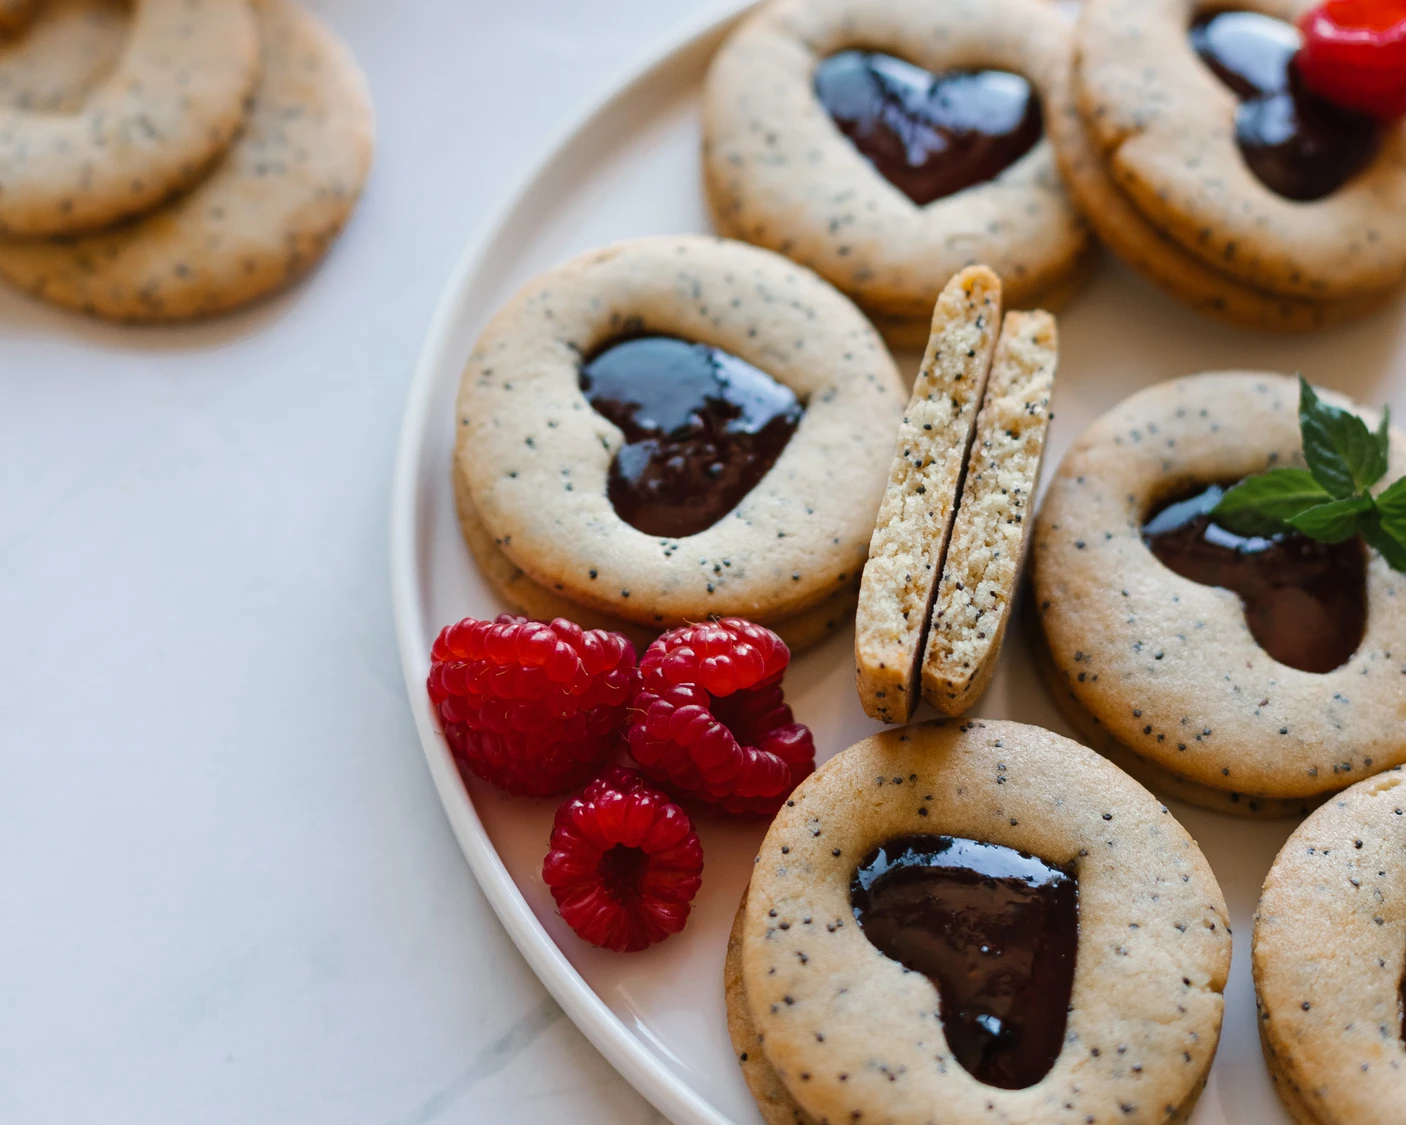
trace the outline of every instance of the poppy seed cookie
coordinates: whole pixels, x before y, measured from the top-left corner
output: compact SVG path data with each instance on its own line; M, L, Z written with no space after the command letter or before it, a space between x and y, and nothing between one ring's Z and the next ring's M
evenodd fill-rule
M1301 1125L1388 1125L1399 1121L1406 1094L1406 1049L1402 1036L1402 982L1406 961L1406 779L1399 768L1354 785L1321 807L1291 834L1266 878L1256 917L1252 952L1261 1042L1279 1094Z
M1268 655L1251 633L1239 594L1185 578L1161 563L1144 540L1143 526L1159 505L1212 483L1229 484L1275 465L1303 465L1296 380L1271 373L1229 372L1187 377L1147 388L1114 407L1074 442L1047 491L1037 520L1032 565L1034 601L1056 673L1056 698L1065 709L1074 704L1123 748L1193 785L1175 795L1197 801L1198 787L1219 791L1212 809L1265 800L1263 807L1294 811L1365 776L1406 761L1406 738L1398 718L1406 707L1406 580L1373 550L1365 554L1365 628L1357 648L1341 666L1323 673L1291 668ZM1387 482L1406 472L1406 438L1392 429ZM1325 392L1324 399L1352 408L1346 399Z
M1061 99L1064 112L1047 115L1045 122L1066 187L1100 240L1124 261L1171 296L1216 319L1243 326L1288 332L1309 331L1372 313L1383 301L1363 298L1337 301L1311 300L1263 292L1236 281L1182 249L1153 227L1116 185L1092 140L1071 94ZM1074 82L1078 61L1070 59L1060 80L1067 87Z
M886 490L876 519L863 574L856 620L855 658L858 693L867 714L884 722L902 722L911 717L918 701L919 669L927 625L947 549L968 456L1001 325L1002 281L987 267L975 266L962 271L949 281L936 302L928 345L900 426Z
M48 113L74 113L94 90L111 74L120 61L130 29L130 10L121 0L47 0L36 11L22 34L0 42L0 105Z
M87 232L150 209L177 191L192 185L229 145L243 123L245 105L258 71L258 32L248 0L138 0L129 37L119 65L74 114L53 114L9 107L0 108L0 232L27 237Z
M1006 314L982 403L931 618L922 668L922 697L944 714L959 715L975 703L990 682L1011 613L1028 537L1034 525L1034 503L1050 416L1049 405L1059 353L1055 317L1038 312Z
M1384 125L1378 150L1365 169L1323 198L1307 201L1288 198L1267 187L1251 170L1236 141L1237 97L1197 55L1186 32L1205 6L1195 0L1086 0L1078 31L1078 101L1081 114L1114 181L1148 223L1192 257L1245 287L1283 296L1335 302L1379 294L1406 281L1406 122ZM1238 6L1292 23L1314 6L1316 0L1254 0Z
M1007 303L1023 308L1076 275L1090 243L1086 227L1063 190L1050 146L1044 138L993 177L920 206L879 172L838 128L816 94L816 71L823 60L850 49L887 53L933 73L993 69L1016 73L1029 81L1046 116L1059 110L1055 80L1070 50L1070 29L1046 0L884 0L770 0L745 18L717 52L705 82L703 114L703 166L710 211L718 231L784 253L820 273L878 319L881 328L909 329L926 319L939 293L953 273L975 263L986 263L1003 278Z
M349 217L370 167L373 143L372 112L364 78L344 44L316 18L292 0L257 0L256 8L264 49L263 71L250 117L237 141L204 182L163 209L114 230L75 239L44 241L0 241L0 275L42 300L114 320L165 321L222 313L285 287L317 264Z
M511 560L484 526L467 494L460 474L454 473L454 491L462 536L489 587L511 608L539 621L550 621L558 617L568 618L586 629L605 629L625 635L641 652L661 633L663 626L653 628L620 618L567 599L562 593L539 585ZM792 618L760 622L778 634L794 656L820 643L852 622L858 589L853 583L816 606Z
M536 583L578 603L654 629L731 614L766 623L793 619L852 588L863 562L903 401L903 383L880 337L851 303L819 278L777 255L740 243L695 236L660 236L593 250L532 280L499 310L482 332L466 364L458 401L455 468L483 524L503 552ZM583 364L618 342L653 335L710 346L752 365L795 394L804 409L792 434L760 481L725 515L701 531L676 538L649 534L626 522L609 495L612 464L627 443L620 427L592 407L581 387Z
M799 786L768 830L753 871L741 932L741 979L748 1009L767 1062L797 1104L819 1121L881 1120L893 1125L928 1125L938 1105L944 1120L1017 1122L1040 1125L1093 1120L1148 1124L1186 1120L1205 1080L1219 1037L1230 948L1224 900L1203 854L1163 805L1095 752L1049 732L1021 724L980 720L964 723L936 722L883 732L839 754ZM955 1061L940 1018L942 998L930 979L879 952L854 917L849 889L858 864L881 843L912 834L942 834L1014 848L1070 872L1078 883L1078 945L1063 1044L1050 1070L1034 1084L1015 1090L982 1083Z

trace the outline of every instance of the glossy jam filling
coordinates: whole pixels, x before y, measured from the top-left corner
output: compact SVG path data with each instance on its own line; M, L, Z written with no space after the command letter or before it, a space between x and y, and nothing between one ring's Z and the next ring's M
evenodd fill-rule
M1003 71L954 71L937 75L892 56L871 52L847 51L825 58L816 70L815 87L818 99L839 128L882 175L920 206L992 179L1026 153L1042 136L1040 101L1025 78Z
M632 339L608 347L581 367L580 386L591 406L619 428L626 439L611 464L607 495L622 520L648 534L672 538L691 536L710 527L734 509L771 468L796 429L804 409L793 392L750 364L711 346L658 336Z
M1256 13L1236 11L1212 14L1196 20L1190 31L1191 45L1201 59L1241 100L1236 116L1236 135L1239 148L1252 172L1275 193L1295 201L1312 201L1328 196L1365 168L1378 150L1381 129L1374 118L1330 104L1305 88L1293 63L1302 39L1294 25Z
M1144 540L1155 556L1171 570L1197 583L1229 589L1240 596L1250 631L1260 646L1278 662L1309 672L1326 673L1346 663L1362 641L1366 622L1366 553L1357 537L1338 544L1319 543L1293 531L1268 538L1239 536L1216 524L1209 515L1224 493L1224 486L1212 485L1194 495L1163 506L1144 524Z
M928 977L938 990L940 1015L948 1044L960 1064L978 1080L1001 1089L1021 1089L1034 1085L1050 1071L1063 1045L1078 946L1078 894L1075 876L1035 857L998 845L944 836L914 835L890 839L868 855L854 873L850 890L854 914L866 937L887 956Z

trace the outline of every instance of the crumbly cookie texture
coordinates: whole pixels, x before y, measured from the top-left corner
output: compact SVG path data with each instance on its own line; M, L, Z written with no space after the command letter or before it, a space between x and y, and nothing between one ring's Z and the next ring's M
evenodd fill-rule
M192 185L227 148L243 123L245 104L253 88L258 71L258 32L249 0L140 0L135 9L130 37L117 68L76 113L54 114L4 106L0 113L0 232L28 237L89 231L151 209L175 192Z
M1050 401L1059 354L1055 317L1039 311L1006 313L980 412L927 634L921 677L923 698L944 714L959 715L976 703L990 681L1011 614L1027 541L1034 524L1034 503L1050 416Z
M978 266L961 271L944 287L933 312L930 338L898 435L887 485L874 527L864 568L856 620L855 658L858 693L867 715L884 722L902 722L910 718L918 702L919 667L928 619L942 569L977 420L1001 325L1002 282L989 268Z
M758 1034L748 1006L742 974L742 937L748 894L744 891L728 937L723 978L729 1036L745 1080L767 1125L818 1125L815 1119L798 1105L766 1058L763 1042Z
M560 616L589 629L605 629L625 635L641 653L663 629L641 625L575 602L558 591L540 585L512 562L483 524L473 506L460 474L454 473L454 491L461 530L467 545L488 585L511 608L536 620L550 621ZM818 605L791 618L761 622L779 635L794 655L824 641L852 622L858 594L857 585L851 584Z
M120 61L131 26L130 7L121 0L48 0L37 8L22 34L0 42L0 105L47 113L73 113L80 109L87 97L115 70Z
M1282 1099L1303 1125L1386 1125L1399 1121L1406 1094L1406 1047L1402 1043L1401 984L1406 964L1406 777L1398 768L1353 785L1310 816L1285 843L1265 881L1254 927L1253 964L1262 1045Z
M986 262L1004 279L1009 303L1021 307L1075 273L1089 243L1087 229L1065 193L1045 138L991 181L919 207L880 175L839 131L814 94L814 69L821 59L851 47L886 52L933 71L991 67L1023 74L1039 93L1045 115L1058 110L1056 79L1070 48L1070 30L1046 0L891 0L880 5L859 0L771 0L745 19L718 51L705 82L703 115L705 184L715 225L723 233L777 250L814 269L872 313L902 321L926 317L947 280L965 266Z
M1063 111L1045 114L1045 126L1056 153L1065 185L1100 240L1129 265L1173 297L1214 318L1237 325L1286 332L1308 331L1367 315L1391 297L1318 300L1281 296L1254 289L1228 276L1186 251L1154 228L1115 183L1085 124L1071 93L1057 100ZM1071 55L1058 79L1067 91L1075 81L1078 61Z
M1078 28L1079 106L1114 180L1148 222L1191 256L1247 286L1276 294L1338 301L1377 294L1406 280L1406 122L1387 127L1378 154L1367 169L1326 199L1304 203L1278 196L1251 173L1235 141L1236 96L1197 58L1185 32L1202 5L1193 0L1087 0ZM1316 0L1254 0L1242 6L1294 23Z
M347 48L326 26L292 0L257 0L256 8L264 53L262 75L248 123L228 153L198 187L160 210L115 229L81 238L47 241L0 241L0 275L43 300L114 320L135 321L177 320L224 312L283 288L316 265L350 216L370 167L373 145L372 111L364 78Z
M1237 594L1186 580L1161 564L1143 542L1142 525L1158 504L1210 482L1232 482L1275 465L1302 464L1295 379L1271 373L1231 372L1195 376L1163 383L1133 395L1094 423L1072 447L1047 491L1036 525L1032 570L1035 602L1045 640L1069 694L1118 744L1189 782L1246 798L1313 799L1406 760L1406 735L1399 720L1406 703L1406 579L1371 551L1366 571L1367 625L1360 647L1345 665L1327 674L1310 674L1273 661L1252 638ZM1406 438L1392 430L1387 482L1406 472ZM1343 396L1324 396L1355 409Z
M645 238L592 251L529 282L489 321L467 362L458 399L456 467L485 526L511 560L538 584L615 616L658 628L729 614L767 622L793 618L852 586L862 567L904 398L903 382L879 335L851 303L821 279L778 255L739 243L695 236ZM715 346L755 365L795 392L806 408L795 433L766 476L728 516L698 534L674 540L647 535L621 520L607 496L608 473L624 436L590 407L579 387L581 361L622 337L661 334Z
M1224 901L1204 856L1174 818L1146 790L1091 750L1037 727L978 719L961 724L939 721L881 733L836 756L799 787L771 825L753 870L742 930L742 979L749 1009L769 1064L800 1106L818 1120L841 1122L877 1118L894 1125L927 1125L937 1104L947 1119L1048 1125L1088 1120L1151 1124L1185 1120L1204 1081L1218 1041L1231 948ZM1079 885L1079 943L1065 1047L1046 1078L1024 1090L1004 1090L981 1084L951 1058L938 1016L939 998L929 979L878 953L854 921L848 892L855 867L873 847L899 834L950 834L1009 846L1074 869Z

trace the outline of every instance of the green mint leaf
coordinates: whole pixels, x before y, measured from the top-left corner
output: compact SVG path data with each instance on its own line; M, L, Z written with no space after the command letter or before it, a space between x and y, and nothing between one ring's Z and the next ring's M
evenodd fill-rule
M1369 496L1361 496L1332 501L1309 508L1290 518L1286 521L1294 528L1310 538L1324 543L1337 543L1345 540L1357 533L1360 513L1372 511L1373 503Z
M1307 470L1294 468L1276 468L1249 478L1227 491L1210 514L1222 526L1240 535L1267 536L1285 530L1288 520L1306 510L1334 499Z
M1389 460L1389 435L1390 409L1389 405L1384 405L1378 427L1374 434L1376 445L1384 465L1383 472L1385 472L1385 465Z
M1359 521L1359 529L1362 536L1370 546L1377 550L1394 570L1406 574L1406 544L1386 530L1377 511L1363 513Z
M1406 476L1395 482L1374 499L1378 518L1383 528L1394 538L1406 543Z
M1335 498L1350 498L1374 484L1386 472L1387 460L1376 439L1361 418L1349 412L1322 402L1307 381L1300 375L1300 397L1299 418L1305 458L1315 479Z

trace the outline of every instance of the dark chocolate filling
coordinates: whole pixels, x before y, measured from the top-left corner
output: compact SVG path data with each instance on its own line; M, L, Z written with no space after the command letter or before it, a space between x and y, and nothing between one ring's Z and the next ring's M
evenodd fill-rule
M792 391L755 367L717 348L668 337L651 335L609 345L581 367L580 386L592 407L622 430L626 442L616 453L609 473L608 496L623 521L648 534L672 538L690 536L709 528L734 509L769 471L795 431L805 409Z
M1209 515L1228 486L1212 485L1161 507L1143 526L1144 540L1155 556L1171 570L1197 583L1229 589L1240 596L1251 635L1273 659L1306 672L1325 673L1345 664L1361 643L1366 623L1366 553L1357 537L1333 545L1315 541L1293 531L1266 538L1240 536L1216 524Z
M928 977L938 989L940 1017L949 1047L964 1068L983 1083L1006 1089L1022 1089L1038 1083L1056 1062L1064 1040L1078 945L1078 891L1074 875L1032 856L998 845L937 835L908 835L890 839L870 853L855 871L850 888L853 912L866 937L885 955Z
M1191 46L1206 64L1241 100L1235 119L1237 143L1251 171L1275 193L1295 201L1313 201L1330 195L1365 168L1379 148L1381 128L1374 118L1336 106L1304 88L1294 63L1301 42L1299 32L1290 24L1255 12L1231 11L1202 16L1190 27Z
M1026 78L1000 70L952 71L937 75L887 54L850 50L823 59L815 74L816 95L839 129L886 179L920 206L992 179L1025 154L1043 135L1040 102Z

